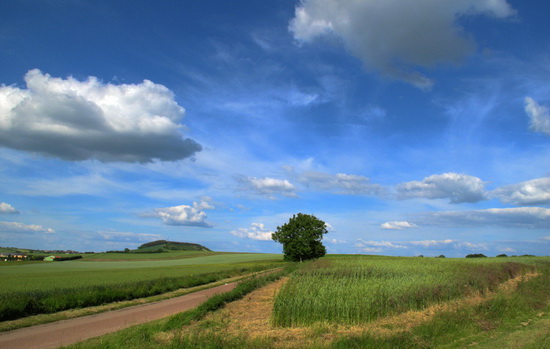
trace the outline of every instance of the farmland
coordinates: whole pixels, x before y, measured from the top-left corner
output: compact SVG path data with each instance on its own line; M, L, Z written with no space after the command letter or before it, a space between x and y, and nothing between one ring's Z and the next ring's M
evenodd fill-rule
M475 346L481 348L492 348L496 342L502 347L519 348L540 348L548 346L550 318L550 257L524 258L445 259L360 256L328 256L312 262L304 263L287 278L255 291L217 311L198 316L190 314L129 329L72 346L76 348L128 347L153 348L213 347L242 348L314 347L319 348L446 348Z
M174 253L158 254L140 254L141 260L137 260L132 254L133 260L106 260L98 257L66 262L15 263L0 264L0 277L2 284L0 291L0 320L9 320L31 315L55 312L68 309L78 308L155 295L181 288L196 286L229 277L266 269L281 263L281 256L271 254L249 254L179 251ZM146 257L161 255L169 258L150 260ZM122 257L115 254L106 254L110 257Z

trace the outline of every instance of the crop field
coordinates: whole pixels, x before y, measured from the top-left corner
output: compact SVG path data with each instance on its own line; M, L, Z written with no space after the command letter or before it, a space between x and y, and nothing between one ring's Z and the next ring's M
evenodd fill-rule
M486 348L550 348L550 257L461 259L361 256L327 256L311 262L297 263L298 268L287 277L251 293L245 297L210 313L190 314L129 329L71 346L71 348L201 348L461 348L467 347Z
M339 258L325 258L311 263L297 272L281 290L274 305L273 324L281 326L299 326L312 324L316 322L326 322L342 324L358 324L371 321L380 317L422 308L435 303L455 299L468 294L482 293L495 290L498 285L509 279L535 269L532 265L511 262L503 263L499 260L443 259L383 257L379 258L359 257L341 257Z
M94 261L80 260L60 262L19 263L0 263L0 321L15 319L31 315L56 312L63 310L103 304L111 302L150 296L167 292L180 288L191 287L216 281L221 279L270 268L282 263L282 255L268 254L228 254L210 253L209 255L177 252L184 257L197 256L193 258L125 261Z

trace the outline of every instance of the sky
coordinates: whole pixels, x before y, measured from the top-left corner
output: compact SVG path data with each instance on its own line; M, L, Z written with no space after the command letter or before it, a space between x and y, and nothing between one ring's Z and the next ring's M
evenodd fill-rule
M328 224L323 243L329 253L463 257L468 254L550 255L550 50L549 1L515 0L269 0L144 1L140 0L6 0L0 2L0 246L87 251L121 250L159 239L198 243L218 251L282 253L282 246L271 240L271 233L297 213L313 214Z

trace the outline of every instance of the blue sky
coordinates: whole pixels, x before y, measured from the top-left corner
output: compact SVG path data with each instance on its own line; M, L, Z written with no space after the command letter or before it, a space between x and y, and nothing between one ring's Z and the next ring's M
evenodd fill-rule
M549 255L550 247L550 29L547 22L549 1L476 0L416 1L384 0L163 1L9 0L0 2L0 246L98 251L136 247L145 242L160 239L201 243L218 251L282 252L281 246L269 239L271 233L297 212L313 214L327 223L329 230L324 241L329 253L352 253L462 257L468 253Z

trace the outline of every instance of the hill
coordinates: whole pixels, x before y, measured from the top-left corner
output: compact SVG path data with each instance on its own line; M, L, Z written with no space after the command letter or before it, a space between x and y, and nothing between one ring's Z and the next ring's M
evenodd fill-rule
M174 250L195 251L212 251L204 246L199 244L182 242L178 242L162 240L158 240L153 242L145 243L138 247L138 250L156 250L160 249L165 250Z

